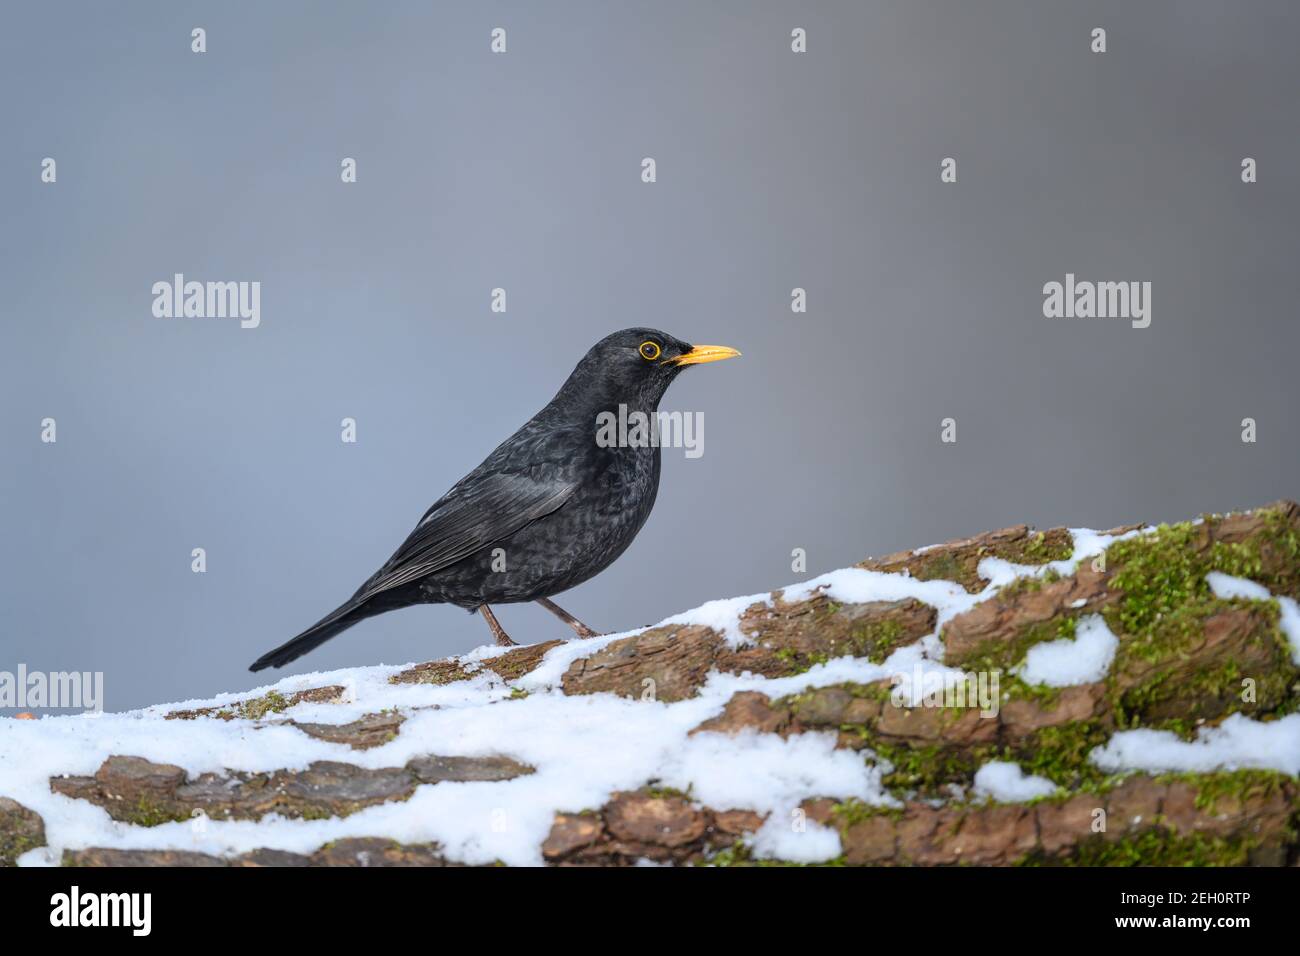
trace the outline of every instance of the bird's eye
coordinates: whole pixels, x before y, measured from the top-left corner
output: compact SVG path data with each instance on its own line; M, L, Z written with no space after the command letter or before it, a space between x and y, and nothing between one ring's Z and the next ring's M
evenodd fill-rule
M658 358L661 353L661 349L659 345L652 341L645 341L640 345L639 350L642 357L648 361L652 361Z

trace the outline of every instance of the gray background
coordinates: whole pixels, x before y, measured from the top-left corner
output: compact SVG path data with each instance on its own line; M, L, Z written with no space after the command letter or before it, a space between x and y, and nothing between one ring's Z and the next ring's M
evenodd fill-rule
M382 562L433 500L549 398L587 347L606 332L640 323L744 351L744 359L689 372L670 390L664 407L704 413L705 456L668 452L657 511L626 556L561 602L601 630L638 626L713 597L756 592L791 581L790 549L807 548L810 575L880 553L1026 521L1045 527L1177 519L1299 494L1295 290L1300 6L1290 3L895 2L863 3L6 3L0 16L0 276L4 288L0 356L0 669L104 670L110 710L250 686L247 663L329 611ZM366 622L296 664L298 671L464 652L489 638L483 622L450 607L417 607ZM263 325L152 317L150 285L179 271L196 280L261 280ZM1153 324L1043 318L1041 286L1069 272L1094 280L1151 280ZM541 608L503 608L503 623L525 642L567 635ZM1091 54L1088 31L1106 26L1110 52ZM1261 182L1241 184L1239 161L1257 157ZM339 183L341 157L358 159L359 183ZM509 53L488 52L493 26L508 28ZM958 158L958 184L938 182L942 157ZM939 420L958 418L957 444L939 443ZM340 443L342 417L359 420L359 444ZM790 313L791 287L808 289L809 313ZM793 26L809 30L809 53L789 52ZM640 183L641 157L657 158L659 183ZM488 311L493 286L508 289L509 313ZM58 419L58 444L38 441L42 417ZM191 27L208 29L208 53L189 52ZM42 157L58 160L58 184L39 183ZM1258 444L1239 441L1244 416L1258 419ZM190 572L191 548L207 548L208 573Z

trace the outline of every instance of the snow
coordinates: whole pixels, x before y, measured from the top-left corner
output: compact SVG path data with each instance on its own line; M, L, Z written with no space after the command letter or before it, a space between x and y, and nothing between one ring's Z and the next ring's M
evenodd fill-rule
M877 806L896 802L882 791L879 767L869 766L854 752L835 748L834 734L798 734L788 738L748 731L733 737L712 733L702 733L689 738L676 754L671 754L656 775L664 784L683 790L690 788L691 796L707 806L723 809L742 807L787 818L802 799L815 793L864 797Z
M1202 728L1193 741L1182 740L1172 732L1140 729L1115 733L1105 746L1093 752L1092 759L1097 766L1111 772L1134 770L1154 772L1235 770L1244 768L1271 769L1294 775L1300 774L1300 714L1292 714L1277 720L1264 722L1252 720L1239 714L1234 714L1215 727Z
M1052 781L1036 775L1025 775L1019 765L1011 762L995 761L984 764L976 773L973 782L976 795L986 796L1003 803L1022 802L1054 794L1059 788Z
M1206 575L1206 581L1215 596L1226 599L1235 598L1243 598L1253 600L1271 600L1271 595L1267 588L1246 579L1234 577L1213 570Z
M1277 600L1281 611L1280 626L1292 647L1292 659L1295 664L1300 665L1300 606L1295 599L1284 596L1277 596Z
M665 619L662 624L698 625L712 628L723 634L732 647L741 647L751 642L741 631L739 625L739 617L746 609L755 604L771 607L771 595L767 593L710 601L697 608Z
M1093 614L1081 617L1077 624L1075 637L1036 644L1029 649L1024 663L1016 672L1026 683L1060 687L1090 683L1102 680L1108 671L1119 644L1118 638L1112 633L1100 615Z
M244 693L95 717L63 716L31 721L0 720L0 791L42 815L52 847L25 854L24 865L56 865L63 847L177 848L230 856L263 846L308 854L325 842L345 837L381 835L404 842L440 842L449 857L471 863L541 864L540 848L557 813L601 806L614 791L635 789L655 779L717 809L754 809L788 819L802 799L816 795L888 804L878 769L851 752L834 749L834 734L804 734L785 740L772 734L730 738L687 732L719 711L736 690L755 689L778 695L847 680L875 681L889 674L882 666L854 658L835 659L794 677L770 681L751 675L713 674L698 697L670 704L604 695L564 696L558 684L569 663L627 634L566 643L549 651L538 668L509 685L487 669L464 681L440 686L387 683L400 667L382 666L300 675ZM204 821L201 828L178 822L145 829L116 823L99 807L49 792L48 778L58 774L92 775L109 754L130 754L181 766L192 775L208 771L302 769L315 760L338 760L372 768L398 766L425 753L473 756L502 754L536 767L534 774L503 782L443 783L419 787L409 801L371 807L339 820ZM364 752L312 738L287 725L256 726L247 720L161 720L169 710L226 704L275 691L284 694L331 684L349 686L348 703L302 703L272 718L340 724L394 706L408 715L395 740ZM493 654L475 651L459 660L481 660ZM526 698L509 700L514 687L530 691Z
M800 863L818 863L837 858L843 850L838 832L810 820L803 819L801 814L782 816L775 814L768 818L748 842L754 856L760 859L775 859Z
M837 833L800 817L797 806L807 797L853 798L878 807L898 804L864 754L835 748L830 732L780 736L747 732L731 737L689 731L719 713L735 692L756 689L774 698L821 686L890 680L904 698L918 704L924 684L961 675L944 664L938 628L1020 576L1066 573L1116 539L1075 528L1072 557L1040 568L987 559L979 567L991 583L976 595L953 583L855 568L834 571L779 592L789 602L820 592L841 603L917 599L937 609L937 631L895 652L883 664L846 656L818 664L795 676L769 679L752 674L712 673L696 697L672 703L602 694L564 696L560 680L573 661L644 629L562 644L549 650L535 670L509 683L481 665L505 649L483 646L457 659L473 676L443 686L389 683L389 677L408 666L379 665L293 676L255 689L124 713L47 717L34 721L0 719L0 791L42 815L51 846L24 854L22 865L56 865L64 848L102 847L191 850L225 856L263 847L310 853L326 842L350 836L382 836L408 843L438 841L450 858L469 863L537 864L556 812L599 808L615 792L654 784L677 789L715 810L750 809L770 816L748 842L755 856L810 862L834 858L840 852ZM182 822L147 828L116 823L98 806L50 792L48 780L58 774L91 775L113 753L179 765L192 775L225 769L251 772L303 769L316 760L337 760L372 768L399 767L419 755L507 756L536 767L536 773L507 781L421 785L409 800L374 806L342 819ZM1234 716L1189 744L1167 733L1139 730L1118 733L1093 759L1107 769L1203 769L1258 765L1300 774L1300 714L1265 724ZM1084 618L1074 639L1038 645L1024 661L1024 679L1060 686L1098 678L1114 651L1114 639L1099 618ZM240 719L162 720L167 711L225 705L275 691L283 695L334 683L347 688L342 703L303 703L258 723ZM343 724L388 708L408 717L396 738L364 752L308 737L283 720ZM739 616L755 602L771 606L775 595L762 594L711 602L663 622L712 626L735 644L745 643ZM1026 800L1050 791L1051 782L1024 774L1014 763L981 767L976 792L1001 800ZM1300 613L1282 597L1285 627L1300 660ZM1259 585L1216 577L1210 585L1259 598Z
M941 580L922 581L905 574L883 572L858 568L848 568L834 571L803 583L785 588L781 594L786 602L795 602L808 599L820 590L833 600L844 603L861 603L873 601L894 601L913 598L937 608L940 628L948 619L972 607L992 589L977 595L968 594L958 583Z

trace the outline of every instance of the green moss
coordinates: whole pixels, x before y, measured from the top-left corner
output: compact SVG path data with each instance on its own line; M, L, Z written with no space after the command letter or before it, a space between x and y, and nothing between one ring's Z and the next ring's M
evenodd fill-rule
M1108 780L1108 775L1091 763L1088 757L1094 749L1105 744L1108 738L1107 730L1096 720L1072 722L1041 728L1024 742L1006 750L1003 758L1017 762L1026 774L1040 775L1069 790L1095 790L1104 786Z
M260 720L269 713L281 713L290 706L290 702L282 695L275 691L271 691L262 697L240 702L236 707L219 712L215 716L227 719L235 717L251 720Z
M8 867L17 866L17 859L28 851L47 845L43 839L38 839L17 829L6 829L0 829L0 866Z
M1298 670L1291 664L1289 645L1280 628L1280 610L1276 603L1210 597L1178 609L1136 638L1124 634L1111 670L1109 695L1119 727L1143 726L1173 730L1187 737L1202 722L1238 712L1269 714L1288 701ZM1202 639L1206 618L1242 607L1258 615L1259 623L1252 643L1270 663L1247 673L1236 659L1219 657L1189 671L1186 667L1158 667L1165 662L1174 665L1189 656ZM1243 700L1244 680L1254 680L1254 700ZM1151 672L1134 684L1118 680L1118 676L1139 674ZM1159 717L1160 711L1178 710L1178 716ZM1164 706L1176 700L1175 707Z
M1047 859L1035 852L1017 862L1022 866L1059 865L1085 867L1131 867L1135 866L1198 867L1244 866L1257 842L1244 838L1229 840L1198 833L1180 835L1162 827L1110 842L1100 837L1093 837L1076 845L1073 853L1064 860Z
M438 686L443 686L468 679L470 675L457 665L451 665L422 673L416 683ZM390 678L390 683L396 683L396 681Z
M1170 728L1189 734L1198 720L1214 719L1238 711L1271 712L1292 702L1291 686L1300 672L1291 664L1289 646L1278 625L1279 609L1276 601L1225 600L1213 596L1205 577L1211 570L1246 578L1282 592L1297 583L1300 535L1279 511L1258 512L1263 528L1235 545L1218 542L1206 550L1203 545L1219 519L1208 518L1206 527L1186 522L1113 543L1106 551L1106 564L1112 570L1111 584L1120 594L1118 602L1104 612L1109 627L1121 640L1109 677L1111 701L1120 727L1161 726L1161 711L1172 712L1163 723ZM1200 645L1209 616L1244 607L1264 615L1255 640L1271 663L1247 675L1236 661L1219 659L1190 672L1178 664ZM1244 677L1255 679L1255 701L1242 701ZM1138 683L1116 680L1119 675L1143 675Z
M1221 802L1229 800L1241 803L1251 800L1266 799L1285 792L1293 777L1277 771L1253 769L1244 769L1230 772L1200 773L1175 773L1163 774L1156 778L1160 783L1185 782L1197 788L1195 803L1197 809L1209 814L1217 814Z
M642 788L642 792L651 797L658 799L677 798L691 802L693 799L690 793L690 789L684 791L677 788L651 785Z
M948 786L970 787L977 769L991 761L1005 761L1017 763L1026 774L1042 776L1068 791L1103 792L1116 784L1124 775L1109 775L1091 763L1089 757L1094 749L1105 744L1109 737L1108 729L1099 720L1086 720L1045 727L1013 745L991 744L968 747L955 747L936 744L917 746L882 739L868 727L861 725L840 725L840 731L858 736L879 761L887 761L891 768L882 775L882 783L894 796L905 797L911 795L947 797ZM857 812L853 803L845 803L838 812L848 814L859 812L870 815L886 811L881 808L866 807Z
M1278 516L1268 519L1268 530L1238 545L1205 548L1207 528L1186 523L1111 544L1106 562L1117 601L1104 613L1120 644L1108 681L1108 693L1119 727L1143 725L1190 736L1207 722L1244 709L1261 718L1296 708L1300 693L1293 690L1300 672L1290 661L1290 648L1280 630L1277 603L1215 598L1204 578L1210 570L1251 578L1282 593L1289 576L1300 575L1295 528ZM1111 726L1093 718L1044 728L1016 744L957 747L940 744L917 746L880 738L872 725L840 725L842 733L856 735L878 760L890 764L882 782L896 795L945 796L949 785L969 786L976 770L990 760L1013 760L1027 773L1048 778L1069 793L1106 793L1126 777L1107 774L1090 763L1090 753L1107 742ZM1080 854L1093 865L1125 865L1143 855L1175 865L1198 865L1220 860L1240 860L1252 848L1247 842L1178 836L1161 829L1117 843L1098 844ZM1028 699L1050 709L1060 700L1060 689L1029 685L1005 671L1021 662L1030 647L1044 641L1074 638L1078 617L1074 614L1025 628L1013 641L990 642L961 663L967 670L1004 672L1000 689L1005 699ZM1254 615L1256 631L1244 639L1252 664L1222 654L1197 669L1188 664L1189 653L1200 653L1208 617L1241 608ZM1282 775L1259 772L1197 776L1198 807L1209 812L1227 796L1240 796L1280 785ZM884 811L847 802L836 807L836 817L846 826ZM1241 701L1244 678L1255 680L1257 705ZM846 689L887 699L888 686ZM1033 578L1011 587L1027 590L1041 588L1044 582Z
M1038 622L1024 627L1013 639L993 638L981 643L969 654L962 657L960 664L963 669L977 671L1011 670L1023 662L1029 649L1036 644L1075 637L1077 626L1077 614L1072 614L1055 619Z
M1202 637L1205 618L1222 609L1228 602L1208 596L1199 596L1190 602L1160 614L1156 620L1139 631L1131 631L1123 618L1124 603L1105 612L1108 625L1115 634L1124 636L1120 660L1135 659L1151 663L1159 663L1183 656Z
M913 576L919 580L925 581L932 580L950 580L966 585L972 576L971 572L964 568L953 553L947 552L937 555L929 560L924 560L918 568L913 572Z
M154 802L142 796L129 810L120 811L117 818L125 822L144 827L152 827L171 822L183 822L192 819L190 812Z
M1040 532L1032 536L1018 548L1020 558L1006 557L1006 560L1014 560L1018 563L1027 564L1041 564L1068 559L1073 554L1073 537L1067 532L1063 533L1063 529L1057 529L1052 532ZM1013 552L1018 549L1010 548Z
M1257 512L1263 527L1244 541L1232 544L1216 541L1204 555L1199 549L1207 528L1188 522L1160 526L1156 531L1113 543L1106 551L1106 565L1112 569L1111 585L1123 593L1112 618L1112 626L1135 638L1148 638L1147 659L1158 660L1196 623L1181 616L1191 614L1212 597L1205 575L1211 570L1252 580L1271 590L1285 592L1300 579L1300 532L1277 510Z
M893 693L893 686L890 681L886 679L867 684L855 683L847 683L835 685L845 690L853 697L878 701L885 703L890 701Z
M1300 592L1300 530L1279 510L1257 512L1261 525L1247 540L1229 545L1219 541L1207 549L1206 541L1219 519L1208 519L1208 526L1184 522L1115 542L1107 549L1105 559L1118 600L1103 612L1108 625L1121 641L1110 674L1150 671L1150 665L1181 660L1202 641L1206 617L1243 604L1265 607L1274 622L1278 615L1276 602L1227 601L1214 597L1205 579L1209 571L1250 578L1279 593ZM1219 662L1191 675L1158 671L1111 699L1121 714L1121 726L1133 726L1161 702L1177 695L1201 694L1217 704L1195 717L1211 717L1240 709L1241 677L1253 676L1259 684L1256 697L1265 713L1282 706L1300 706L1289 690L1300 673L1290 662L1289 647L1279 628L1269 625L1270 652L1277 663L1263 674L1246 676ZM985 642L956 663L973 670L1013 669L1034 644L1073 636L1078 616L1070 615L1060 620L1030 625L1009 640L999 638ZM1001 589L1002 599L1042 588L1046 580L1021 578Z
M1290 521L1281 510L1271 509L1255 513L1262 520L1263 527L1244 541L1236 543L1217 542L1212 546L1210 559L1214 568L1228 574L1253 580L1268 588L1273 593L1300 598L1300 527Z
M1148 717L1140 723L1144 728L1171 732L1182 739L1188 741L1194 740L1197 734L1207 722L1204 718L1198 718L1193 720L1175 717L1161 718ZM1136 726L1138 722L1137 717L1132 717L1128 726ZM1124 725L1121 717L1121 727Z
M312 806L304 806L296 816L300 819L307 821L311 821L326 820L334 818L335 814L326 809ZM360 807L352 809L347 809L338 816L346 816ZM294 816L296 814L288 813L286 815Z
M901 622L894 618L887 618L882 620L868 622L854 629L852 636L854 642L858 649L858 656L864 656L870 661L877 663L883 662L898 646L906 631Z
M936 745L913 747L903 744L887 743L868 737L870 747L877 757L889 763L890 769L882 775L882 784L896 794L915 792L927 796L945 795L944 788L951 784L966 786L970 784L976 770L996 753L993 747L961 749Z
M1174 525L1162 525L1154 532L1113 543L1106 551L1106 565L1113 569L1111 584L1123 593L1117 614L1119 624L1126 633L1137 636L1149 633L1156 623L1188 604L1210 594L1205 579L1206 566L1195 548L1196 527L1189 522Z
M999 687L1003 700L1019 699L1033 701L1048 710L1054 709L1060 698L1063 688L1040 684L1029 684L1016 675L1000 674Z
M896 820L903 816L903 807L895 807L871 805L855 798L834 804L831 811L835 822L841 829L878 817L886 817Z
M857 623L845 639L832 639L825 651L805 653L791 647L778 648L774 656L785 665L785 671L789 676L804 673L814 666L825 663L833 658L845 656L863 657L878 663L884 660L902 641L908 633L903 624L894 616ZM816 631L838 606L828 604L816 612L812 628Z
M817 664L826 663L831 657L824 653L802 654L792 648L786 647L777 651L775 656L787 666L787 676L792 676L804 673Z

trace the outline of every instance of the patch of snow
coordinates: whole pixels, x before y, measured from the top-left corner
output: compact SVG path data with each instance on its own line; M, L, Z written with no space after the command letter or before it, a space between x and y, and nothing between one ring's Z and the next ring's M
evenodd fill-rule
M1058 562L1041 565L1018 564L996 557L985 557L977 564L977 572L981 577L990 580L990 587L1001 588L1021 578L1043 578Z
M1295 664L1300 665L1300 606L1295 599L1285 596L1279 596L1275 598L1278 602L1281 610L1280 626L1283 632L1287 637L1292 648L1292 659Z
M1235 577L1213 570L1206 575L1206 581L1215 596L1224 599L1240 598L1265 601L1270 600L1272 596L1268 589L1257 583L1240 577Z
M814 822L791 814L784 815L772 814L752 837L749 842L756 858L763 859L774 859L803 863L819 863L836 858L843 852L839 832Z
M1029 649L1023 664L1016 672L1026 683L1060 687L1091 683L1102 680L1108 671L1119 644L1118 638L1112 633L1100 615L1092 614L1079 618L1074 637L1036 644Z
M749 730L733 736L706 732L689 737L650 777L656 776L665 785L688 791L693 799L719 810L741 808L788 818L802 800L814 793L844 799L855 797L873 805L892 805L895 801L882 790L880 767L868 766L861 756L851 751L835 748L835 733L804 733L785 738Z
M1003 803L1023 802L1055 793L1059 788L1051 780L1035 775L1025 775L1019 764L994 760L981 766L974 776L974 790L976 794L989 797Z
M1077 566L1084 557L1099 555L1115 542L1151 533L1157 530L1155 526L1145 526L1117 535L1104 534L1091 529L1081 528L1070 529L1074 542L1074 550L1070 559Z
M1202 772L1248 768L1271 769L1294 775L1300 773L1300 714L1292 714L1274 721L1258 722L1235 713L1216 727L1201 728L1194 741L1182 740L1172 732L1143 729L1116 732L1105 746L1092 751L1091 759L1099 768L1112 772L1131 770L1155 772L1185 771Z
M665 619L661 624L683 624L709 627L724 635L731 647L738 648L753 643L740 631L739 621L741 614L752 605L759 604L770 607L772 602L769 592L749 596L709 601L699 607Z
M643 627L628 631L584 639L569 640L547 652L538 666L528 673L515 680L513 686L531 692L551 690L560 686L563 675L574 661L590 655L616 641L642 633L650 628Z
M941 580L922 581L908 575L855 568L848 568L830 572L797 585L788 586L782 593L784 601L795 602L808 599L820 590L833 600L846 603L863 603L877 601L897 601L912 597L937 609L939 618L938 627L957 614L969 609L981 600L983 594L970 595L958 583Z

